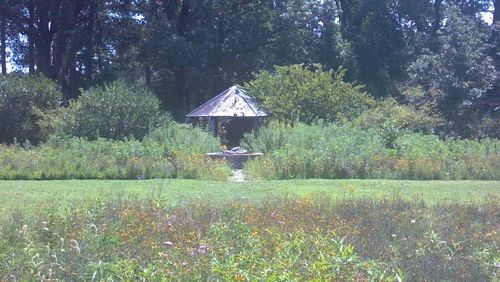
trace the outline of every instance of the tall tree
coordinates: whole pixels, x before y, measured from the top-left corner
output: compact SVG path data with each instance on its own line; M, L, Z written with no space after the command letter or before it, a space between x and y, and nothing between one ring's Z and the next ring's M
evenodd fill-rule
M460 136L471 136L473 129L468 121L472 118L473 110L480 99L491 89L496 78L496 72L491 59L488 55L489 46L488 41L490 34L488 27L482 22L475 18L464 15L461 10L453 6L449 6L446 11L446 24L438 34L438 48L435 50L425 49L410 66L408 70L411 85L422 85L426 91L437 91L442 94L438 102L440 111L444 114L448 122L447 129L450 133Z
M2 74L4 77L7 73L7 56L6 51L7 45L6 47L7 37L7 22L6 17L0 17L0 45L1 69Z
M40 73L47 77L58 81L61 85L66 98L74 98L78 93L78 89L81 84L79 74L92 69L87 60L86 68L80 68L80 55L87 47L87 58L93 58L95 52L92 45L89 49L89 44L84 44L86 38L94 36L93 32L87 33L84 27L95 24L95 7L106 2L102 0L78 0L72 1L50 0L45 1L37 0L2 0L0 4L0 17L5 18L18 35L13 38L10 48L17 53L13 58L15 63L21 67L26 66L30 73Z
M400 79L405 61L403 33L398 23L395 1L387 0L364 1L358 0L352 1L340 0L339 1L341 11L340 18L343 37L352 42L353 49L358 61L359 75L358 80L366 85L368 91L374 95L379 97L398 93L396 81Z

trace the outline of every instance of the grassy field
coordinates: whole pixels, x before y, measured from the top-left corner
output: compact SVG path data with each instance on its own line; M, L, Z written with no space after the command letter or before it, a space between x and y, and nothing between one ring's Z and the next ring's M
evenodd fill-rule
M190 180L138 180L130 181L71 180L67 181L0 181L0 281L66 280L71 281L193 281L303 281L307 280L362 281L495 281L499 276L500 251L498 245L500 181L410 181L388 180L306 180L243 182L225 182Z
M412 181L390 180L319 180L301 180L246 182L241 183L192 180L75 180L49 181L0 181L0 214L4 215L21 210L27 213L38 207L47 205L63 207L70 204L84 200L95 199L105 200L109 198L121 197L130 198L159 198L167 204L176 205L185 201L201 200L215 202L225 202L232 199L259 200L274 196L302 196L310 194L315 194L333 197L355 196L364 197L376 197L399 196L408 199L422 199L429 203L434 203L446 201L471 201L484 199L492 193L500 196L500 181Z

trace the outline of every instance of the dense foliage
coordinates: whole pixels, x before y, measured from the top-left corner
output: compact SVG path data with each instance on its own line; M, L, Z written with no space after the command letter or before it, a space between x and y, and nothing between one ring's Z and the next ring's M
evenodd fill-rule
M462 134L471 136L481 121L474 122L473 120L478 118L476 112L483 109L486 105L478 101L491 89L497 78L497 73L488 52L490 47L487 43L491 35L484 23L462 15L460 10L456 7L450 7L445 11L447 20L435 43L435 48L423 49L416 59L408 68L409 80L411 84L423 86L427 92L436 92L440 93L438 100L439 109L445 115L449 131L458 135ZM466 118L469 122L464 121Z
M373 101L367 94L362 92L360 87L357 87L343 81L345 72L339 71L334 73L330 71L324 71L321 65L313 65L310 70L304 65L292 65L284 67L277 67L273 73L266 71L259 73L253 81L249 82L247 86L253 95L261 101L264 109L276 119L289 123L299 122L310 123L318 120L331 121L343 121L353 119L369 108Z
M197 128L188 128L172 123L168 128L160 128L147 140L141 142L136 140L114 141L103 139L92 141L74 138L53 138L47 143L37 147L14 145L0 145L0 179L135 179L158 178L185 178L226 180L232 172L226 163L208 160L204 155L205 152L217 150L219 146L218 141L207 133ZM185 137L176 138L187 135L195 135L201 138L197 140L191 140L191 147L184 147Z
M84 92L77 101L72 102L70 106L62 111L59 117L58 132L78 137L84 137L90 140L94 140L98 138L118 139L122 139L126 137L138 138L142 138L152 129L157 126L160 119L160 104L159 100L145 89L128 87L124 82L115 82L104 86L92 88Z
M387 98L376 102L371 108L364 112L354 119L349 122L345 123L357 127L368 129L375 129L384 138L387 146L392 146L396 138L408 130L416 132L431 133L439 126L443 124L444 120L436 108L438 106L428 97L424 98L424 94L420 88L410 88L403 91L404 98L400 103L392 98Z
M423 202L402 200L398 198L377 200L343 198L335 200L312 196L296 199L269 199L258 204L246 201L230 201L220 206L201 201L168 208L154 196L149 201L120 199L107 200L88 199L59 212L49 204L42 206L32 214L15 213L0 220L0 279L8 281L29 280L115 280L154 281L194 280L206 281L221 280L239 281L266 280L280 281L329 280L352 281L434 281L439 280L462 281L485 281L498 279L498 239L499 198L492 197L479 203L459 203L428 206Z
M422 87L426 98L439 92L438 107L446 121L438 129L444 134L465 137L498 136L499 132L500 52L500 2L492 0L325 0L257 0L241 1L225 0L209 1L157 0L78 0L72 1L0 0L0 59L3 73L7 72L9 58L14 69L42 74L58 82L62 89L65 101L81 95L79 90L118 79L150 88L179 121L190 110L234 83L242 84L251 80L254 73L272 70L274 66L301 64L311 65L319 63L327 70L345 69L345 80L356 85L365 85L365 91L374 98L391 97L397 99L406 86Z
M350 125L320 124L310 125L298 124L294 126L273 122L260 130L258 134L247 135L243 147L266 153L263 157L247 163L245 167L251 177L269 179L306 178L385 178L408 179L500 179L500 143L497 139L469 140L441 140L437 136L408 132L400 132L395 139L387 139L386 132L377 128L361 129Z
M16 138L19 143L28 140L35 142L41 141L45 136L40 127L40 121L47 115L51 114L59 105L61 98L61 93L56 83L49 79L39 76L8 75L0 78L0 143L13 143Z

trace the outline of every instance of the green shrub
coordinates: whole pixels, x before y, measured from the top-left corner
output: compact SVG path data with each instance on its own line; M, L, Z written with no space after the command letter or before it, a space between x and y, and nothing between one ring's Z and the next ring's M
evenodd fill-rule
M410 130L430 133L431 130L442 124L442 120L439 115L435 114L419 109L417 109L410 105L399 104L396 100L390 98L377 102L375 106L368 110L352 121L352 125L367 129L376 129L384 139L387 146L394 146L395 139L406 131Z
M321 119L327 121L339 121L350 120L369 108L373 101L367 94L361 91L361 87L355 86L343 81L344 71L341 70L337 72L323 70L321 65L314 65L310 70L304 65L293 65L289 66L277 66L274 72L263 71L257 75L255 79L246 85L254 96L260 100L265 110L275 118L286 123L293 123L297 122L310 123Z
M45 136L41 130L39 123L42 117L57 109L60 99L61 101L62 95L56 83L51 80L41 76L32 76L9 75L0 77L0 143L13 143L16 138L18 142L24 143L27 140L36 143L43 140Z
M77 101L72 102L68 108L64 110L60 118L59 132L78 137L82 137L92 140L96 140L97 138L122 139L130 137L141 139L152 129L156 126L160 118L160 102L156 97L145 89L131 87L122 82L118 81L101 87L92 88L84 92Z

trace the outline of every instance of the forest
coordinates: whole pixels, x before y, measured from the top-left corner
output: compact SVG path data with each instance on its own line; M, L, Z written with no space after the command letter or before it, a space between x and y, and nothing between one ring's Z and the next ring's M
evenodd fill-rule
M416 108L431 107L433 116L441 120L432 126L431 131L443 137L464 138L499 137L500 79L500 1L490 0L277 0L154 0L0 0L0 49L2 73L40 74L56 82L61 91L62 105L66 105L89 88L119 80L134 86L147 88L159 98L163 110L169 111L176 120L183 120L186 113L234 83L244 84L264 72L276 73L275 67L299 64L306 69L315 69L319 63L324 70L342 71L342 79L364 91L372 98L380 101L388 99ZM418 99L408 99L406 93L416 90Z

